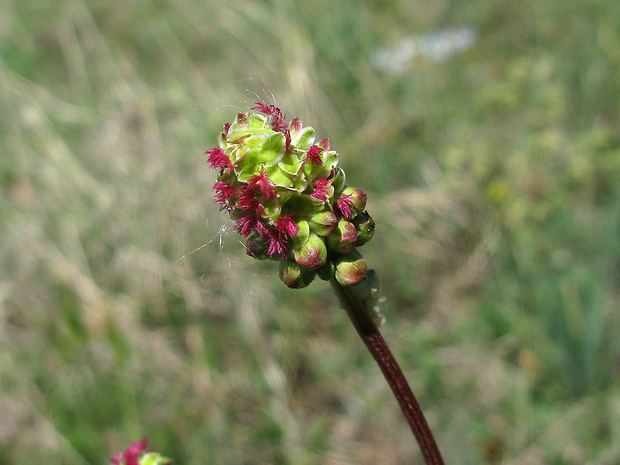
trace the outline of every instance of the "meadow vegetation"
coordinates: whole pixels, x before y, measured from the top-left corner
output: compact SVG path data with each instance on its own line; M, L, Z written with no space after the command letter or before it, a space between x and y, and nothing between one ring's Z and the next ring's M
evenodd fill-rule
M620 463L620 342L620 3L600 0L432 2L413 1L171 0L0 0L0 464L105 464L109 454L146 435L152 447L181 465L419 463L418 449L384 380L325 282L293 292L277 278L277 266L248 258L229 220L213 202L214 173L205 163L204 150L215 146L222 125L261 99L312 126L338 151L350 182L369 194L368 209L378 225L374 239L362 252L381 277L387 321L382 330L410 380L449 464L602 465ZM472 47L444 57L414 56L397 70L378 68L372 58L410 37L463 26L476 32Z

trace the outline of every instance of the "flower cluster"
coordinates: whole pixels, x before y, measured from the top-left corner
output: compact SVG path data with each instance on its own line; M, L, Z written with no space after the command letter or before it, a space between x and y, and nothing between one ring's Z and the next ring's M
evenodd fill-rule
M112 464L117 465L167 465L171 462L169 459L161 456L160 454L152 452L147 452L148 439L144 439L140 441L133 441L125 451L121 454L118 453L111 457L110 458Z
M259 259L273 258L280 260L280 278L291 288L306 287L317 275L326 281L333 277L343 285L357 284L366 278L366 264L357 248L370 240L374 231L374 222L365 210L367 196L361 189L345 186L345 172L338 166L338 154L330 148L329 140L325 138L314 144L314 128L303 126L297 117L287 123L279 108L258 102L251 112L238 114L234 122L225 124L219 138L219 146L206 151L209 165L220 172L214 187L216 202L220 204L222 210L228 211L235 222L235 229L247 239L246 248L249 255Z

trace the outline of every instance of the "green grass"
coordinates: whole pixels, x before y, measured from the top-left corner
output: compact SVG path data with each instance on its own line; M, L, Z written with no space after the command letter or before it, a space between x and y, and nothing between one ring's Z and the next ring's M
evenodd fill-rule
M384 332L420 400L449 464L611 464L620 462L619 360L620 246L620 7L607 1L529 2L292 1L174 2L67 0L54 2L3 0L0 6L0 399L0 463L101 464L130 441L148 436L152 448L182 464L397 464L421 461L415 444L385 382L325 283L291 292L278 281L276 267L247 258L227 219L212 202L213 178L202 153L215 145L220 126L261 97L311 125L337 149L351 184L366 189L378 232L363 252L382 280L387 320ZM374 69L372 54L408 36L461 25L474 28L478 38L472 49L439 62L418 57L399 75Z

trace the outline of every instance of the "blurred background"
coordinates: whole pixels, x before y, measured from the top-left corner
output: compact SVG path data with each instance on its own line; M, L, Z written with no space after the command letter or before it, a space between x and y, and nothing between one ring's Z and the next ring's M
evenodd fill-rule
M409 378L449 464L620 464L620 387L617 382L620 351L620 4L603 0L517 1L256 0L0 0L0 464L106 464L109 454L146 435L152 449L175 459L175 464L421 464L418 448L385 382L326 283L318 281L305 290L291 291L278 280L276 266L248 258L230 221L212 201L215 173L208 169L203 151L216 145L222 125L260 100L280 106L289 118L298 116L338 151L349 182L370 194L368 209L378 223L375 238L361 250L380 276L387 320L382 331Z

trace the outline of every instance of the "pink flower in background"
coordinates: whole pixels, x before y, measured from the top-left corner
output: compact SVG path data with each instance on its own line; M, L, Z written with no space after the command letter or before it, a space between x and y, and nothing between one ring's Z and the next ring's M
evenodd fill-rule
M113 465L170 465L170 459L162 456L158 453L152 452L147 452L147 447L148 441L146 438L139 441L133 441L122 454L117 453L109 459Z
M122 455L117 453L109 460L115 465L139 465L139 456L146 451L148 440L145 438L138 442L136 441L131 442L130 446L124 451Z

